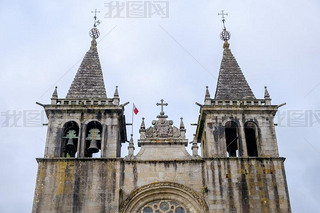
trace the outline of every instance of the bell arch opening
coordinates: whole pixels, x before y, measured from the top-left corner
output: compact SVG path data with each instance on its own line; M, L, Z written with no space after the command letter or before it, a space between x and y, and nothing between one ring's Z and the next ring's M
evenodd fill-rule
M231 121L230 121L225 124L225 131L226 147L227 157L239 157L239 137L238 126L235 122Z
M255 123L251 122L247 122L246 124L245 122L245 129L244 127L245 133L246 143L248 156L251 157L258 157L258 146L257 141L258 143L257 130L257 126Z
M102 131L102 125L97 121L92 121L87 124L86 133L85 153L85 157L101 157L101 141L102 135L101 137Z
M63 127L63 133L61 149L61 157L75 157L78 149L79 128L78 124L74 121L70 121L66 123L65 123Z
M143 213L191 213L195 212L200 213L208 213L208 207L203 197L202 198L199 194L188 187L177 183L169 182L159 182L143 186L133 191L129 196L129 197L122 202L120 212L123 213L133 213L131 212Z

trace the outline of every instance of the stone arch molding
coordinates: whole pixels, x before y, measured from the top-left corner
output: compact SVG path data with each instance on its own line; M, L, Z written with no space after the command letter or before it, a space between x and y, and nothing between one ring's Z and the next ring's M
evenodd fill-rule
M170 182L158 182L145 185L133 191L128 197L128 198L123 201L120 207L120 213L138 213L144 206L153 201L158 200L171 200L177 202L185 207L190 212L204 213L208 213L208 207L203 197L202 197L196 192L188 187L181 184Z

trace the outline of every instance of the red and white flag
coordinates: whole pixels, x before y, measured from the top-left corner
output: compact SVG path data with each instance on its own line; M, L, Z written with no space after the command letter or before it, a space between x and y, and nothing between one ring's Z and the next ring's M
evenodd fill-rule
M133 111L135 115L137 115L139 111L133 102Z

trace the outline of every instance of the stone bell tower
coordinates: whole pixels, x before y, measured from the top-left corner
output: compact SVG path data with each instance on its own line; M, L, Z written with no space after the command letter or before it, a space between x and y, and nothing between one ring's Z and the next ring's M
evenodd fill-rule
M85 56L67 94L66 98L58 98L56 87L51 99L51 104L43 106L49 119L45 155L46 158L61 157L91 157L99 152L102 157L120 157L121 142L126 142L126 133L124 116L123 112L124 110L123 106L119 104L120 100L118 92L118 88L116 88L113 98L107 98L104 82L97 49L97 44L95 39L93 39L89 50Z
M230 49L229 45L230 33L226 30L225 25L220 37L224 41L223 50L223 55L214 99L211 99L208 86L206 90L204 104L201 105L196 137L197 141L201 144L203 158L212 159L211 167L212 169L210 176L214 184L220 183L213 187L213 199L215 204L220 204L229 212L291 212L287 185L284 166L284 160L286 159L279 156L278 148L274 123L274 117L278 109L282 105L272 105L269 93L265 87L264 99L257 99L250 88L237 62ZM224 14L223 12L223 24L225 23Z
M83 212L96 211L98 208L90 209L90 206L97 206L102 209L105 209L103 202L109 201L109 205L113 205L116 195L105 189L109 189L116 185L116 174L114 166L114 159L120 157L121 143L126 142L126 128L124 112L124 105L120 105L120 100L117 87L115 90L113 98L107 98L102 72L97 49L97 44L96 40L99 36L99 32L96 27L97 23L96 16L94 27L90 32L92 39L90 48L85 55L68 92L66 98L59 98L56 87L51 99L51 104L42 105L48 118L48 127L44 158L37 158L38 166L38 173L33 208L33 212ZM112 159L110 161L102 159Z

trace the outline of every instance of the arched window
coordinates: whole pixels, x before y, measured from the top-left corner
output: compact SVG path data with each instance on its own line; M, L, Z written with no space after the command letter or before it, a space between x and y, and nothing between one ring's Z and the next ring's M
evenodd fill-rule
M168 200L157 200L149 203L143 207L142 208L139 212L140 213L180 213L186 213L188 212L186 208L177 202L176 201Z
M246 140L247 152L249 157L256 157L258 156L257 141L257 127L255 123L251 122L247 122L245 125L245 134Z
M195 212L200 213L208 213L209 211L207 204L203 197L196 192L191 189L187 186L176 183L170 182L155 182L141 187L134 190L120 205L120 212L123 213L187 213L191 213Z
M61 149L61 157L75 157L77 152L78 144L79 127L77 123L73 121L70 121L66 123L63 128L63 137Z
M239 145L238 140L239 142L238 131L238 127L236 123L232 121L230 121L226 123L225 128L226 148L228 157L238 157L239 155Z
M101 124L97 121L93 121L87 124L86 138L86 142L85 157L100 157L101 155L101 151L100 153L101 147L101 138L102 128Z

